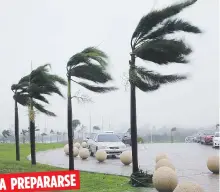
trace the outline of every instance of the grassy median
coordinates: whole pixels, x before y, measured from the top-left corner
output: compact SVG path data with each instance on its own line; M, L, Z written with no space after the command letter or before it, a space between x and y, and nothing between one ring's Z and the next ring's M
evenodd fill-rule
M0 173L4 173L27 172L35 172L55 170L63 170L60 168L39 164L35 166L31 166L31 162L25 158L30 154L30 148L28 144L20 144L21 156L21 161L19 162L15 160L15 144L0 144ZM81 187L80 192L128 192L139 191L140 189L133 188L128 184L130 178L125 177L95 173L81 172ZM54 143L52 144L36 144L36 151L42 151L55 148L63 147L63 144ZM140 191L150 192L146 189L141 189Z

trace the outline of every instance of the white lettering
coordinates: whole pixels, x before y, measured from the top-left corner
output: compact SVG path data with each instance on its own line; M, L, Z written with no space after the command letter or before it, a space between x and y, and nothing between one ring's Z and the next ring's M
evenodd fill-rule
M15 178L11 178L11 190L14 190L14 188L17 184L17 179Z
M0 181L0 191L8 189L6 187L6 186L4 178L1 178Z
M22 177L18 177L17 180L18 189L24 189L24 179Z
M49 187L57 187L57 185L56 176L52 176L51 179L51 186Z
M57 177L58 181L57 187L64 187L64 179L62 175L58 175L58 179Z
M24 177L25 187L25 189L29 189L30 187L30 177Z
M44 176L44 188L50 188L50 177L48 176Z
M64 177L65 183L65 187L69 187L70 186L69 175L65 175Z
M71 174L70 176L70 180L71 186L76 186L76 181L75 183L76 179L75 180L76 175L75 174Z
M38 176L37 181L37 188L43 188L44 187L43 183L42 178L41 176Z
M38 180L34 177L31 177L30 180L30 187L31 189L35 187L33 186L36 185L37 181Z

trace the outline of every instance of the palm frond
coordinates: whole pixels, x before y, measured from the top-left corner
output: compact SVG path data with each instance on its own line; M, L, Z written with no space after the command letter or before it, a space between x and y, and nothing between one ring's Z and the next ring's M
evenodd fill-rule
M149 92L154 91L158 89L159 89L160 85L161 84L156 83L149 85L151 84L147 84L149 83L145 81L141 78L134 72L133 72L131 76L130 74L130 80L129 78L130 83L132 83L141 90L145 92Z
M98 93L104 93L117 90L117 88L115 87L109 87L95 86L90 85L86 83L81 82L77 82L78 84L91 91Z
M161 27L156 30L151 32L139 40L142 41L148 39L163 38L165 35L180 31L182 31L190 33L195 33L195 34L203 32L196 26L195 26L188 22L184 21L180 19L172 19L174 20L169 19L164 23L163 24Z
M108 56L102 51L94 47L88 47L81 52L74 55L70 58L67 64L67 67L72 67L77 65L81 63L89 65L92 64L94 64L94 61L105 69L108 64L107 60L108 58Z
M71 67L79 64L80 63L88 63L89 61L87 56L86 58L86 55L82 53L78 53L74 55L73 55L69 60L67 64L67 67Z
M151 12L142 18L136 28L132 36L131 41L131 45L132 49L135 48L137 40L143 37L152 30L152 28L164 21L166 19L175 15L179 13L185 8L195 3L198 0L187 0L187 1L180 3L175 4L165 8L161 10L156 10ZM132 41L135 39L135 42Z
M14 93L13 99L19 103L20 105L24 106L28 106L29 102L29 95L25 94L21 94L17 93L15 95Z
M112 78L102 67L101 67L97 65L78 65L70 70L70 75L73 76L80 78L81 78L92 81L96 83L105 83L113 79Z
M141 78L145 80L147 83L151 85L152 84L162 84L173 83L178 82L178 81L187 79L187 76L181 75L162 75L158 73L151 71L147 71L145 68L141 67L136 67L137 74L139 74Z
M62 85L67 86L67 83L65 79L57 75L51 74L49 74L48 77L48 79L54 82L54 83L58 83Z
M27 82L23 82L18 84L14 84L11 86L11 90L14 91L19 91L26 90L26 89L29 84Z
M49 104L49 102L43 95L37 94L39 95L36 94L32 96L34 97L33 98L43 102Z
M89 47L85 49L81 52L84 53L89 57L92 56L95 56L103 58L108 59L108 57L106 53L99 49L95 47Z
M51 116L55 117L56 115L56 114L48 110L46 110L44 106L40 104L35 101L33 101L33 105L36 109L42 113L46 114L47 116Z
M163 39L156 39L151 41L144 43L134 50L135 55L140 58L147 61L151 61L158 64L167 64L171 62L178 63L185 63L189 62L184 57L192 52L191 48L186 45L182 40L178 40L170 39L171 40Z

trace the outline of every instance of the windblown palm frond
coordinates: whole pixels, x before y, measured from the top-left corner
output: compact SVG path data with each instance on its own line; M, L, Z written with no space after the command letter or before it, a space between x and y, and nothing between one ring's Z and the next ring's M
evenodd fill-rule
M149 39L161 38L165 36L166 35L171 34L175 32L181 31L191 33L201 33L201 30L197 27L193 25L188 22L184 21L180 19L170 19L161 25L163 26L158 28L158 29L151 32L145 36L142 40Z
M88 65L93 64L95 63L100 65L101 67L106 68L106 67L108 64L107 59L108 61L108 56L102 51L94 47L89 47L83 50L83 51L72 56L68 62L67 65L69 67L75 66L81 63L83 63Z
M90 85L86 83L82 82L77 82L78 84L91 91L99 93L104 93L117 90L117 88L115 87L108 87L96 86Z
M111 80L112 80L111 76L103 70L104 69L97 65L79 65L77 66L72 68L70 71L71 76L75 76L76 77L81 78L92 81L96 83L105 83Z
M37 102L40 101L44 103L49 104L49 102L45 95L50 95L54 94L54 93L63 97L63 95L60 90L56 83L63 85L67 85L67 82L62 78L57 75L49 73L49 69L50 65L49 64L45 64L45 65L39 67L32 71L31 74L27 75L20 79L19 83L18 84L14 84L10 87L15 93L13 97L17 102L23 106L29 106L30 104L30 98L33 98L33 106L39 111L47 115L51 116L55 116L55 114L45 109L45 106L42 105Z
M190 33L201 33L201 30L197 27L181 19L175 18L170 18L179 13L185 8L195 3L198 0L187 0L184 2L175 4L160 10L156 10L151 12L146 16L142 17L133 34L131 40L131 44L132 54L137 57L145 61L149 61L161 65L167 65L171 63L180 63L184 64L189 62L186 57L192 52L191 48L182 40L177 39L169 38L168 39L166 35L174 33L180 31ZM132 75L130 75L130 79L137 87L143 91L151 91L155 90L159 88L161 84L177 82L177 81L186 79L186 76L176 75L163 75L150 71L149 71L142 67L136 67L136 65L133 69Z
M108 56L102 51L94 47L89 47L78 53L72 56L67 64L68 71L68 75L86 80L91 81L95 83L104 84L112 80L112 78L110 74L106 71L106 69L108 65ZM115 90L118 88L112 87L105 87L97 85L98 86L94 86L87 83L82 82L78 82L74 80L72 80L87 89L94 92L103 93Z
M157 39L147 42L145 42L133 51L134 54L138 57L144 60L151 61L158 64L167 64L171 62L180 63L185 63L189 62L185 59L185 56L191 53L191 48L186 45L183 41L171 39L172 40L162 39Z
M42 113L46 114L47 116L51 116L55 117L56 115L56 114L48 110L46 110L44 106L34 101L33 104L33 105L36 109Z
M138 40L139 40L149 33L153 28L162 22L166 19L175 15L179 13L185 8L195 3L198 0L188 0L182 3L178 3L171 6L165 8L161 10L156 10L151 12L142 18L136 28L132 36L131 43L131 47L133 47L133 49L136 45ZM132 41L135 40L135 42Z

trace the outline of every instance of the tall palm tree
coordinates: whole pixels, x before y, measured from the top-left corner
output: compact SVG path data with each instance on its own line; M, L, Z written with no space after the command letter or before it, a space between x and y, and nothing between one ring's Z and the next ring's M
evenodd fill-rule
M31 157L31 161L34 166L36 163L35 140L35 115L34 108L42 113L43 113L49 116L56 116L54 113L44 108L46 107L39 102L41 102L45 104L49 104L49 102L45 96L46 95L59 94L62 98L63 96L57 84L58 83L62 85L67 85L66 81L62 78L56 75L52 74L49 73L49 69L50 65L46 64L39 67L32 71L29 75L25 76L19 80L18 84L16 84L12 85L12 90L18 90L14 96L14 99L20 104L29 108L29 119L30 135ZM17 129L17 127L14 128Z
M108 65L108 56L102 51L94 47L88 47L82 51L72 56L69 60L66 67L67 69L68 89L67 93L68 97L68 102L67 106L68 110L68 132L69 154L69 170L74 170L73 147L73 142L72 121L72 106L71 97L72 99L71 92L71 81L93 92L99 93L103 93L115 90L117 89L114 87L106 87L98 85L92 85L89 83L76 80L79 79L87 80L96 84L104 84L113 79L112 78L108 73L106 69Z
M131 48L130 59L129 63L130 67L129 71L130 93L130 122L132 145L133 171L134 176L139 170L138 167L137 140L136 99L136 87L145 92L155 91L163 84L171 83L186 79L188 77L176 74L174 75L163 75L149 70L143 67L138 67L135 63L137 57L145 61L152 62L159 65L167 65L171 63L181 63L185 64L189 62L184 58L192 52L189 46L187 46L183 40L179 40L167 37L167 35L172 34L179 31L191 33L201 33L201 31L198 27L194 26L188 22L177 18L175 19L172 17L180 12L185 8L195 3L197 0L187 0L187 1L170 6L160 10L153 11L146 15L142 17L133 33L130 44Z

